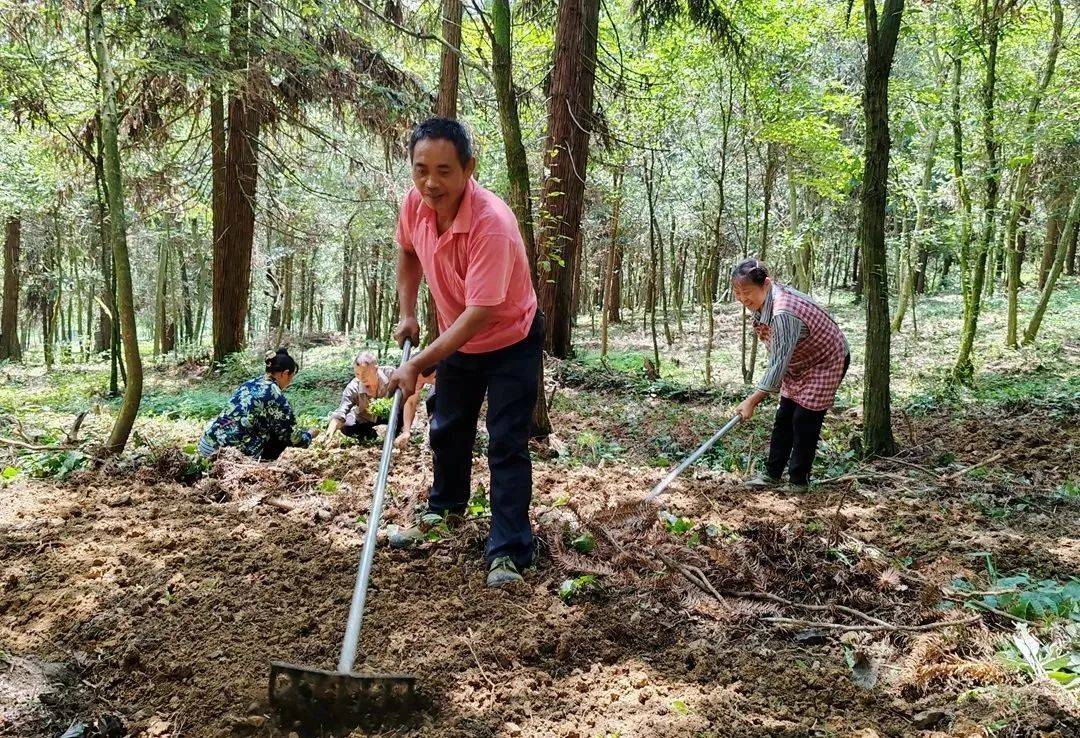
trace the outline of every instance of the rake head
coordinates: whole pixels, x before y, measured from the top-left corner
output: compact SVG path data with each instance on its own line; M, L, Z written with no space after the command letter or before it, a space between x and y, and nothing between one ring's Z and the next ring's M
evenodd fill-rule
M280 662L271 662L269 693L270 702L284 719L308 726L378 725L387 722L408 722L421 708L421 701L416 686L416 677L405 674L346 674Z

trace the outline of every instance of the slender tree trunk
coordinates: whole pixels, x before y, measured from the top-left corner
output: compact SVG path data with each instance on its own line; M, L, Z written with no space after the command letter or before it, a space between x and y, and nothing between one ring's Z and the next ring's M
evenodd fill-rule
M762 262L767 259L770 231L770 221L771 207L777 169L779 165L777 146L774 142L769 142L766 147L766 158L763 179L763 214L760 247L758 257ZM751 345L749 362L744 364L742 368L742 375L746 383L751 383L754 377L758 345L757 333L751 333L750 339Z
M923 278L927 250L922 232L933 179L933 172L940 129L935 123L927 141L923 162L922 178L915 199L916 215L911 240L916 252L915 260L919 265L917 269L912 262L910 251L907 256L907 269L904 282L899 293L899 300L892 326L894 332L900 332L908 305L913 301L914 295L918 290L918 284Z
M1074 276L1076 267L1076 255L1078 244L1080 241L1080 228L1078 228L1073 230L1073 236L1071 244L1069 246L1068 253L1066 259L1066 273L1070 276Z
M141 403L143 376L135 318L131 272L126 237L126 218L118 142L118 118L114 77L106 39L102 7L103 0L94 0L91 6L91 25L95 50L101 99L100 106L101 133L105 182L108 198L108 214L109 232L114 261L119 325L124 347L124 362L127 376L124 397L109 437L103 446L106 454L120 453L125 447Z
M534 287L539 292L537 261L537 250L533 226L528 160L522 139L517 96L513 81L512 50L512 26L509 0L493 0L491 11L492 72L494 80L506 161L509 186L508 203L515 215L525 247ZM550 435L551 425L548 415L543 368L541 364L538 395L533 415L531 433L534 438ZM549 314L547 331L551 332L551 318ZM445 0L458 3L460 18L460 0Z
M621 167L617 167L612 174L612 203L611 232L603 276L604 280L603 303L601 314L601 356L605 357L608 352L609 326L615 283L616 252L618 248L620 216L622 200L622 186L624 171Z
M890 388L890 337L886 259L885 226L890 141L888 111L888 86L904 5L904 0L885 0L879 24L876 0L864 0L867 46L863 103L866 126L864 173L860 201L860 242L862 247L867 329L863 413L863 448L868 455L891 455L896 449L891 427Z
M971 240L972 203L964 172L963 132L961 112L962 80L962 55L957 49L953 62L953 86L952 111L954 176L957 184L958 195L961 202L961 218L958 249L962 291L965 310L965 323L973 300L972 294L973 288ZM970 342L966 349L962 346L966 338L962 337L960 356L954 370L954 376L961 377L970 369Z
M1039 299L1028 325L1024 332L1023 342L1026 346L1034 341L1040 326L1051 295L1062 270L1070 245L1075 242L1078 227L1080 227L1080 189L1079 187L1073 197L1066 220L1065 225L1057 246L1055 260L1052 266L1045 285L1040 294Z

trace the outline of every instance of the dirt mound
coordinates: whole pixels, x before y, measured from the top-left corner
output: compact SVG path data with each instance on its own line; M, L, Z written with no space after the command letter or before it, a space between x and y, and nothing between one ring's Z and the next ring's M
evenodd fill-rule
M1007 561L1021 544L1032 551L1032 570L1080 571L1064 551L1076 533L998 530L967 503L975 479L960 493L913 469L866 484L827 485L803 496L778 491L747 495L728 474L697 469L675 484L657 507L639 503L664 470L626 465L573 466L560 459L536 463L533 513L546 553L520 589L494 592L483 587L482 546L488 523L484 510L449 537L406 553L379 548L361 643L361 661L367 668L415 673L435 707L412 727L373 736L703 736L914 735L925 722L943 734L968 735L995 720L1007 719L1014 735L1080 734L1076 709L1043 698L991 658L1000 638L1013 624L995 616L965 629L876 631L865 615L899 627L933 626L967 612L938 609L942 585L979 567L965 554L983 549ZM291 726L277 726L265 702L270 659L331 668L336 659L365 525L378 448L352 447L330 451L291 451L269 465L223 453L194 485L175 482L183 458L166 453L156 465L125 471L98 469L64 485L16 482L6 487L0 518L0 653L46 667L10 668L0 682L0 735L57 737L74 722L116 715L134 736L287 736ZM403 520L430 483L430 456L412 447L396 458L390 479L388 520ZM963 690L984 688L1002 696L956 703ZM1054 462L1032 462L1030 468L1054 480ZM485 462L478 457L473 481L487 485ZM956 454L958 465L978 462L975 450ZM856 633L816 626L814 622L860 628Z

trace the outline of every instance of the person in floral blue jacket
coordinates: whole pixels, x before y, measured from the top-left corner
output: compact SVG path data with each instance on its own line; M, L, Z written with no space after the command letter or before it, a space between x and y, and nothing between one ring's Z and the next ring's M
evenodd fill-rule
M274 352L266 352L266 375L246 381L234 393L225 409L209 424L198 445L198 452L205 458L224 446L236 447L246 455L265 460L275 460L287 446L307 447L311 443L312 433L295 429L295 417L284 392L291 383L298 369L296 362L283 347Z

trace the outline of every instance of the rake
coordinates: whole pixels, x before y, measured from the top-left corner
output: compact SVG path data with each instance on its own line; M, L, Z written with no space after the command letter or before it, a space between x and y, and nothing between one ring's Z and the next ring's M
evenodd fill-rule
M364 609L395 436L404 399L399 387L393 397L372 504L337 669L332 671L275 661L271 662L269 689L270 702L284 718L306 725L333 726L379 723L390 720L406 721L421 707L415 676L407 674L354 672ZM402 365L409 360L412 346L408 340L403 345Z

